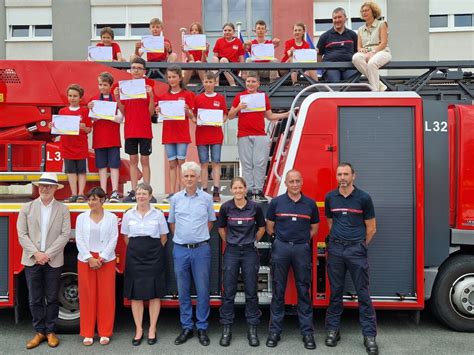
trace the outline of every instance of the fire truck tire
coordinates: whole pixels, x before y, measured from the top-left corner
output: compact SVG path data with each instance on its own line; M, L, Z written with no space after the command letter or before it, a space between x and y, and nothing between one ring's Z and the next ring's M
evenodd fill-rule
M431 306L432 311L437 318L443 323L454 330L466 332L474 332L474 256L460 254L452 257L441 266L434 284L432 293Z
M58 298L60 307L58 320L56 324L58 332L63 333L78 333L79 331L80 320L79 301L78 286L77 263L77 259L69 255L65 255L65 263L61 275Z

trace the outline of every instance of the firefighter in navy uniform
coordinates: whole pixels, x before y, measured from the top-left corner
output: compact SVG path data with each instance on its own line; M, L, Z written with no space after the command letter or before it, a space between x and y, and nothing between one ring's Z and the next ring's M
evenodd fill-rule
M303 337L303 341L305 349L316 349L316 344L314 339L313 312L310 296L312 254L310 245L311 239L317 232L319 224L319 213L315 201L305 196L301 192L303 181L301 173L295 170L289 170L285 177L286 193L275 198L270 202L267 213L267 232L274 237L272 248L271 263L273 294L270 309L271 314L268 337L266 343L267 347L276 347L279 342L285 310L285 292L289 268L292 267L294 273L298 299L297 310L301 333Z
M377 330L376 323L376 315L369 295L369 267L367 257L367 247L376 232L376 224L374 208L371 197L365 192L357 188L353 184L355 177L355 171L350 163L341 163L337 166L336 177L339 187L326 195L325 202L325 212L330 232L327 241L327 270L331 290L330 303L326 315L326 346L335 347L340 339L339 331L341 315L343 311L343 295L346 271L348 270L357 292L359 307L359 317L364 339L364 344L368 353L372 355L378 354L378 347L375 339Z

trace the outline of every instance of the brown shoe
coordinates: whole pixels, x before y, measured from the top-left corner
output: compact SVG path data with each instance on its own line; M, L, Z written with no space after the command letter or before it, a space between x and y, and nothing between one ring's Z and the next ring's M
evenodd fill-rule
M35 348L41 344L42 342L46 340L46 336L44 334L40 333L36 333L34 337L30 340L27 342L26 347L27 349L31 349Z
M59 340L55 334L56 333L48 333L46 337L47 337L48 345L53 348L58 346L59 344Z

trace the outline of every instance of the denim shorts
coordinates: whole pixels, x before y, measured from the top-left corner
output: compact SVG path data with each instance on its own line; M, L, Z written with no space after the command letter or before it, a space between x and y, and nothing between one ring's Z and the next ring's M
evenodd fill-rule
M219 164L221 159L221 151L222 145L220 144L212 144L210 145L198 145L197 148L198 152L199 160L201 164L210 162L209 158L211 157L211 162Z
M165 144L165 148L168 160L171 161L178 159L179 160L185 160L187 152L187 148L188 144L186 143L174 143L170 144Z

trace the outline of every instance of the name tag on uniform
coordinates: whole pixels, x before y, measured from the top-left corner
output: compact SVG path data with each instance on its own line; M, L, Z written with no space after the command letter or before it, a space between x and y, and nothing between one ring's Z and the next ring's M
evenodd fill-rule
M297 217L292 217L292 221L297 221Z
M240 225L243 223L242 220L239 220L237 223Z

